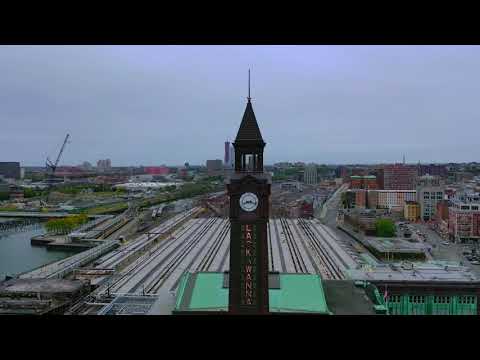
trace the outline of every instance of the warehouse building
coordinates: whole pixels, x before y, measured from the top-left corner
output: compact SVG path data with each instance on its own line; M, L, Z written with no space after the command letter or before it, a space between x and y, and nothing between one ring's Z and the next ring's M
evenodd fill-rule
M18 162L0 162L0 175L1 175L5 178L10 179L14 179L18 180L21 178L21 174L20 163Z

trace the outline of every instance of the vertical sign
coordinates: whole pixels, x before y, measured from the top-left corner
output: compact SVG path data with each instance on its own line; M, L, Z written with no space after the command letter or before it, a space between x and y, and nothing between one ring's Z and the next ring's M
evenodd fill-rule
M256 261L257 245L257 236L256 225L250 224L241 225L241 244L240 249L241 253L240 258L240 306L253 306L257 305L257 265Z

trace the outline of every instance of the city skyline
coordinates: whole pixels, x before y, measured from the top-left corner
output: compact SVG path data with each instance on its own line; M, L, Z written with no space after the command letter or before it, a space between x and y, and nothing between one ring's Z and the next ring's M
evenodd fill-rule
M304 161L329 164L374 163L400 163L405 153L408 163L472 162L478 159L478 150L472 150L479 128L476 121L478 114L475 95L480 78L476 65L480 59L480 47L476 46L0 46L0 95L4 104L0 109L0 161L19 161L25 166L42 166L47 156L55 157L66 133L72 134L61 164L75 165L87 161L94 163L99 159L112 158L112 166L171 164L205 164L207 159L222 159L222 145L225 140L233 141L232 129L238 128L247 94L247 69L252 68L252 102L260 125L266 133L265 163ZM200 139L218 139L206 142Z

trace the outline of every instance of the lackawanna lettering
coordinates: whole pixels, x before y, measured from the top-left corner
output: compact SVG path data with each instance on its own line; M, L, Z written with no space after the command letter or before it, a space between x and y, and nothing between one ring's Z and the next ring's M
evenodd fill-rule
M241 261L241 287L243 295L241 298L241 305L256 305L256 272L255 249L255 241L256 239L255 226L248 224L246 225L242 225L242 250L243 255Z

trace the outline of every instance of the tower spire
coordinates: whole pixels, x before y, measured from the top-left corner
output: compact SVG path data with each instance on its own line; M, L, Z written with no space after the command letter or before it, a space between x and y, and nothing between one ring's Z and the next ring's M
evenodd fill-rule
M248 71L248 95L247 99L249 103L251 99L250 94L250 68Z

